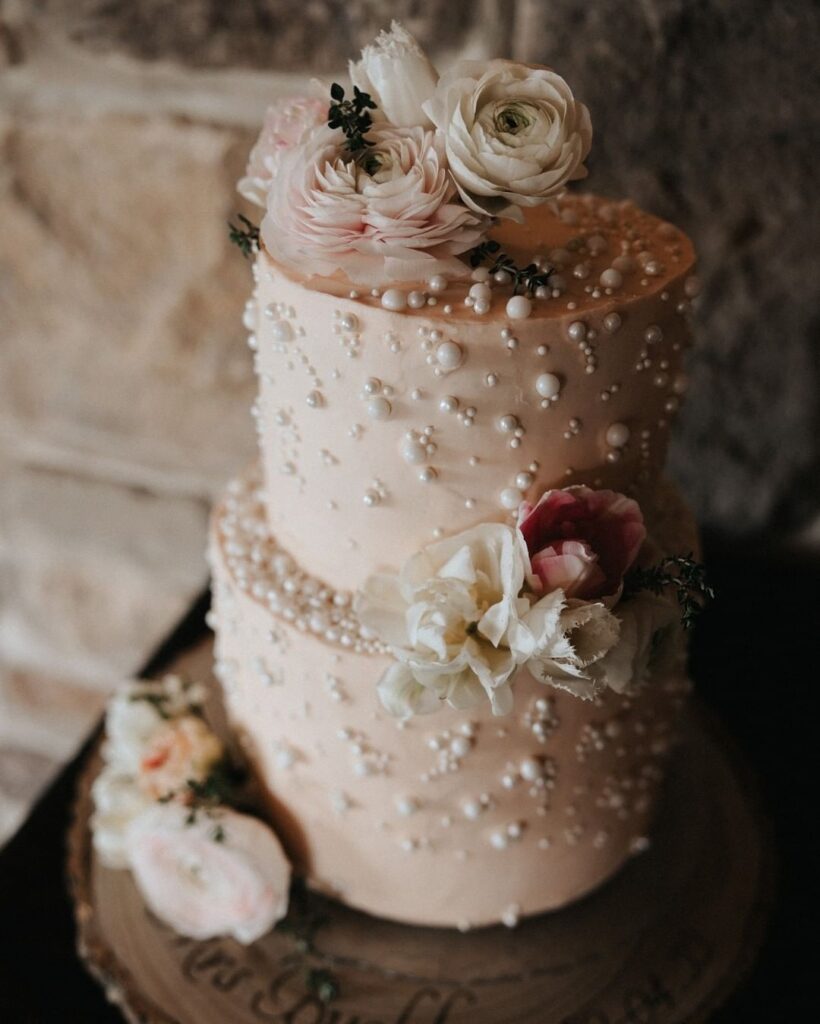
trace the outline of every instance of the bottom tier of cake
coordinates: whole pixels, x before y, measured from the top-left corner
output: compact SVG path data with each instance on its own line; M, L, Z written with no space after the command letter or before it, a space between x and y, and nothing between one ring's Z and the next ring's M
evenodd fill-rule
M448 708L401 723L381 708L375 688L390 659L356 628L346 594L330 595L320 582L305 576L268 533L258 479L253 474L234 483L214 516L210 550L214 598L212 621L216 634L217 670L231 723L269 800L272 819L282 841L310 885L366 912L409 923L466 928L502 922L566 905L596 887L648 844L654 803L688 683L683 672L656 679L635 697L606 694L590 702L539 683L524 668L514 679L514 712L495 719L486 704L467 713ZM671 489L652 531L667 550L690 551L696 546L691 516Z

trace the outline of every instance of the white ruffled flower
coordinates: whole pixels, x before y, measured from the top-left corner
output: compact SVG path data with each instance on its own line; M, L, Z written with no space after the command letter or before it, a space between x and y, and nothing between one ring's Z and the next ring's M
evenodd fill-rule
M362 91L369 94L377 105L373 118L383 117L397 127L430 126L430 122L421 105L433 95L438 78L436 71L414 38L401 24L394 20L389 32L382 31L374 42L363 49L361 61L349 63L349 72L352 83Z
M561 604L556 627L536 655L528 664L528 669L534 678L585 699L592 699L606 684L603 666L605 656L617 647L619 639L619 621L602 602L565 601L561 591L557 591L561 596Z
M512 708L511 678L517 667L527 661L547 640L563 596L556 591L534 605L522 594L527 566L526 553L518 532L503 524L485 523L432 545L410 558L398 575L380 573L370 577L356 599L355 609L360 621L389 646L398 663L387 670L379 684L380 699L391 713L402 716L433 711L444 701L462 710L488 697L495 715L507 714Z
M106 715L106 738L102 748L104 766L91 788L95 809L92 819L93 843L103 863L112 868L126 868L125 833L132 820L158 799L182 791L189 780L202 781L223 755L223 746L203 720L193 713L202 700L203 692L199 686L186 686L177 676L168 676L160 682L131 681L110 699Z
M450 170L465 201L474 211L521 220L520 206L533 206L560 195L568 181L586 176L583 164L590 148L592 132L588 109L575 99L565 80L549 68L500 60L487 62L461 61L441 77L434 95L423 108L445 137Z
M175 803L155 804L132 821L126 836L127 859L135 880L150 910L180 934L200 941L227 934L247 945L263 935L287 913L291 868L275 834L259 820L225 808L196 814L192 821L187 807Z

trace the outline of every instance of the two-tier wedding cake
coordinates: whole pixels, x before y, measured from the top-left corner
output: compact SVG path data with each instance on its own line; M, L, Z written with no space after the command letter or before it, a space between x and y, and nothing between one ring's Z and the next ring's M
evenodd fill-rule
M681 231L626 202L566 191L583 174L592 136L588 112L554 70L502 60L458 63L439 76L404 28L394 24L349 69L353 84L272 107L239 189L264 210L258 230L250 217L234 228L234 239L252 256L255 286L244 315L260 389L254 408L260 459L230 485L214 514L210 547L218 675L230 724L266 797L265 813L288 858L265 826L210 799L223 748L200 718L191 692L142 684L111 705L106 769L97 786L97 846L115 863L132 868L154 910L188 935L231 932L249 942L285 911L288 862L310 885L372 914L411 923L470 928L557 908L592 890L648 844L655 799L686 691L685 632L703 590L693 518L662 472L671 422L686 390L687 313L697 289L691 243Z

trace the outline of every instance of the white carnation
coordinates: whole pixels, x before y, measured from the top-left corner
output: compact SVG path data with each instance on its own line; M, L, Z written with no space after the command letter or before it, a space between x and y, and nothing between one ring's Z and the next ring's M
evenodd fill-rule
M588 109L575 99L565 80L549 68L499 60L487 62L461 61L440 78L434 96L424 104L424 111L445 136L448 165L464 200L475 212L521 219L518 207L537 205L562 193L567 182L586 176L583 163L590 149L592 132Z
M578 600L569 600L563 605L558 616L557 626L528 665L529 672L537 679L585 699L592 699L605 684L602 666L604 657L618 646L620 628L618 619L600 602L586 602Z

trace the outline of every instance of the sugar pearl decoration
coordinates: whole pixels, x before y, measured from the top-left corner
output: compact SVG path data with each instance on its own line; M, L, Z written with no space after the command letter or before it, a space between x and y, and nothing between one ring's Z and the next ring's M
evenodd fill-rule
M523 499L522 491L516 487L508 487L501 491L499 498L502 507L509 510L516 510Z
M426 304L427 296L422 291L411 291L407 297L407 303L410 308L417 309L424 307Z
M457 397L449 395L442 397L439 403L439 408L441 412L448 413L454 413L459 408L459 401Z
M446 288L448 283L447 278L443 275L433 275L427 283L430 291L436 294L443 292Z
M621 272L612 267L603 271L600 276L600 282L603 287L610 288L619 288L623 283L623 278Z
M391 403L385 398L380 395L369 400L367 404L367 413L370 418L376 420L385 420L390 417L392 410Z
M451 371L459 367L464 359L464 353L462 347L457 343L453 341L444 341L439 344L436 349L436 360L439 366L446 371Z
M424 463L427 458L426 447L416 434L408 434L403 441L401 451L404 461L412 465L416 465Z
M567 327L567 334L570 339L574 341L582 341L586 339L587 331L587 325L582 321L574 321Z
M555 374L549 373L545 373L538 376L535 382L535 388L537 392L541 397L549 399L556 397L560 393L561 387L561 381Z
M524 471L517 474L515 480L516 487L523 491L527 490L534 482L534 478L531 472Z
M436 480L438 475L436 469L433 467L427 466L419 472L418 479L423 483L430 483Z
M610 333L615 333L622 326L622 318L617 312L613 312L606 315L603 322L604 328Z
M391 288L385 291L381 297L381 304L383 308L394 311L399 311L404 310L407 306L408 298L406 293L399 289Z
M339 323L343 330L348 331L356 331L359 327L359 322L357 316L352 313L347 313L340 316Z
M280 342L287 342L293 339L293 330L289 322L281 320L274 323L272 330L273 339Z
M529 317L532 311L532 303L530 299L522 295L511 296L506 305L506 310L507 316L514 320L525 319Z
M469 295L475 300L483 299L488 301L491 297L492 293L490 286L482 281L471 286L469 290Z
M628 443L630 436L630 431L627 425L621 422L615 422L610 425L606 432L606 440L607 444L614 448L622 448Z
M503 414L498 421L498 426L501 431L505 433L514 433L519 428L520 424L518 418L512 414Z

